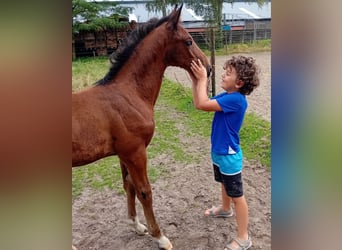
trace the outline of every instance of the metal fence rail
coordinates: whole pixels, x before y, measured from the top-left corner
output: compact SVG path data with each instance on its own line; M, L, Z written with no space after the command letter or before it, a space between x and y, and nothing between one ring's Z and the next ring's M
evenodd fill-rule
M216 40L216 47L218 48L220 45L220 41L222 46L223 45L241 43L252 43L258 40L262 40L271 39L271 28L267 28L263 29L251 29L237 30L219 31L215 31L215 36L217 39L221 39L221 41ZM203 49L210 49L210 39L209 32L190 32L191 35L198 45L200 47Z

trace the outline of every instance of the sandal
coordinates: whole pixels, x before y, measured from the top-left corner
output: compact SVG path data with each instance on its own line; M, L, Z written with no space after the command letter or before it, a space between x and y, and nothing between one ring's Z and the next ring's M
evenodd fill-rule
M225 249L230 250L245 250L249 249L252 245L252 242L249 236L248 239L244 241L240 240L237 238L233 239L233 241L234 241L238 244L238 248L234 249L233 247L232 249L232 242L227 245Z
M204 214L207 216L209 216L213 218L228 218L233 216L234 214L232 207L229 211L226 211L222 210L222 206L217 207L213 206L213 207L209 209L209 214Z

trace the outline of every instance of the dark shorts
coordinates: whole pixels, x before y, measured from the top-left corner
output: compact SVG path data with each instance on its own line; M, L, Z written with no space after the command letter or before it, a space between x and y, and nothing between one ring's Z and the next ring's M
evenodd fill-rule
M226 175L221 173L219 167L214 164L213 163L214 175L215 181L222 183L224 185L227 195L231 197L239 197L243 196L243 188L241 172L237 174L233 175Z

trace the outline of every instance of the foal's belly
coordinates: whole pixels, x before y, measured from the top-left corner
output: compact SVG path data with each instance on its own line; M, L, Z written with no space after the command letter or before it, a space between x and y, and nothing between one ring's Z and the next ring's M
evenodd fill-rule
M116 153L113 146L112 136L108 133L105 134L106 136L100 132L95 133L89 131L85 135L84 133L80 133L73 135L72 142L72 160L73 166L80 166L91 163L102 158L112 155L115 155Z

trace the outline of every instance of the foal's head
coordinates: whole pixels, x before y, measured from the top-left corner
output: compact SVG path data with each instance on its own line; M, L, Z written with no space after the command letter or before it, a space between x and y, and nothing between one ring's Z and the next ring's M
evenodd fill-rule
M192 72L190 68L191 62L193 60L201 59L202 64L206 67L208 78L211 71L211 67L205 54L200 50L196 43L188 32L183 28L181 23L180 18L182 8L182 4L177 11L177 5L171 13L165 25L168 32L168 40L167 47L166 64L169 66L178 66L183 68L188 71L188 73L192 75Z
M193 74L190 68L191 61L194 60L200 59L203 65L207 68L208 78L210 74L211 68L205 55L199 48L191 36L182 26L180 19L182 4L178 10L176 6L172 12L167 16L160 19L154 18L150 19L147 23L140 25L130 33L119 47L116 52L111 55L110 60L112 64L111 69L103 79L99 80L96 84L103 85L110 83L112 80L134 53L151 53L158 57L163 57L166 66L176 66L186 69L191 75ZM145 42L153 45L151 47L152 51L142 50L140 46L146 38L149 41ZM158 36L148 36L155 31Z

